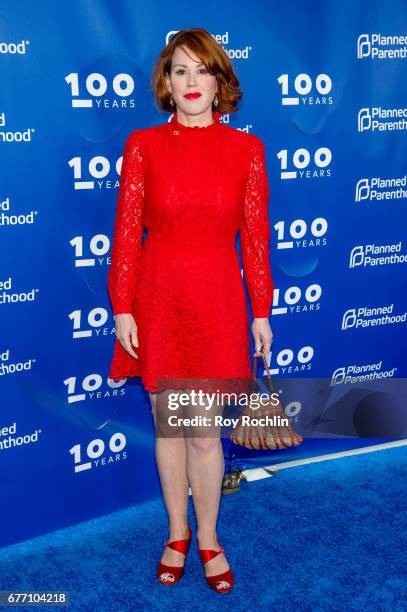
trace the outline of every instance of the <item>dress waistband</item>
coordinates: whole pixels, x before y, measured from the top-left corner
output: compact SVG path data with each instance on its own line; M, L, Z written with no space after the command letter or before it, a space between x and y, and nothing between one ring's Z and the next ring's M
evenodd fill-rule
M205 250L209 248L214 249L235 249L235 236L230 236L214 237L202 235L179 235L172 233L155 230L148 230L145 241L156 241L164 247L170 246L169 247L183 250L184 249L192 249Z

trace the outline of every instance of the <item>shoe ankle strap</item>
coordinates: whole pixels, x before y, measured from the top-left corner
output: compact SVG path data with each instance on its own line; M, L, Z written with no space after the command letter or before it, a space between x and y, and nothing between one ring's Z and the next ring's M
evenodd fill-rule
M190 527L189 528L189 535L187 539L174 540L174 541L168 543L164 541L164 546L169 547L178 552L180 552L186 555L190 546L191 536L192 535Z
M222 546L219 551L218 551L211 549L199 549L199 553L201 560L203 564L207 563L210 560L214 558L223 552L224 552L224 548Z
M186 554L188 550L189 544L189 540L177 540L169 543L165 543L165 546L169 547L176 551Z

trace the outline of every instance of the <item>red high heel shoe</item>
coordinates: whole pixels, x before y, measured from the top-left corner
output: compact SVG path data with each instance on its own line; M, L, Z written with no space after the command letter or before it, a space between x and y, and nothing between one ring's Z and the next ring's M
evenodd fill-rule
M234 576L230 567L229 569L224 572L223 573L211 576L205 576L207 582L211 588L218 592L229 592L232 590L234 583ZM224 552L224 548L223 547L218 551L210 549L198 549L202 564L205 565L207 562L221 553ZM224 584L228 582L228 585Z
M164 564L160 561L157 568L157 579L161 584L170 585L176 584L181 578L184 572L184 566L172 566ZM190 525L188 525L189 531L189 536L187 539L175 540L168 543L164 541L164 547L169 547L179 552L183 553L186 557L191 543L192 535L192 531ZM168 573L174 579L169 579Z

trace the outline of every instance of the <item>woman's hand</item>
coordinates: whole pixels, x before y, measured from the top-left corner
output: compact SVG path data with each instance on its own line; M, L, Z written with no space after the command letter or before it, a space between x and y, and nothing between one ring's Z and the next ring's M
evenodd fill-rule
M133 349L132 345L138 349L139 344L138 343L137 326L132 314L128 313L114 314L116 337L120 342L126 352L136 359L138 359L138 356Z
M269 320L266 316L266 318L254 318L252 324L252 331L254 339L255 345L255 351L254 355L261 355L260 350L262 349L266 356L270 351L271 344L273 339L273 334L270 325Z

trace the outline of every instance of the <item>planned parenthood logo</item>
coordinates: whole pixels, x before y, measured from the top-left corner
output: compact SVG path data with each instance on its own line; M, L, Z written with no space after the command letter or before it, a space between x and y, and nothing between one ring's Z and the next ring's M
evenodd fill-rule
M407 199L407 174L402 177L392 178L373 177L360 179L356 184L355 193L355 202L366 201L376 201Z
M345 311L342 318L341 329L342 331L353 328L357 329L362 328L370 328L388 325L396 325L400 324L404 326L406 322L407 315L407 311L402 312L399 314L394 313L394 304L390 304L385 306L369 307L365 306L352 308Z
M407 254L402 252L402 241L392 244L385 244L381 245L371 244L359 245L353 248L350 254L349 264L349 268L363 267L367 268L372 267L379 267L384 265L406 263L407 261Z
M378 363L364 363L358 364L354 363L339 367L333 372L330 385L334 386L342 384L354 384L361 383L372 380L377 380L394 377L398 368L394 366L393 368L384 368L382 359Z
M221 33L215 34L210 34L214 39L224 50L230 59L233 60L237 59L242 60L248 60L251 56L252 46L247 44L243 46L233 47L230 46L231 42L229 30ZM165 38L165 44L167 45L172 38L179 30L171 30L166 33Z
M389 35L387 36L376 33L377 34L360 34L357 40L357 58L360 59L368 58L381 60L384 59L405 59L407 55L407 35Z
M407 108L391 108L374 107L370 108L363 108L358 111L358 132L370 131L373 132L380 132L399 131L406 130L407 126Z

